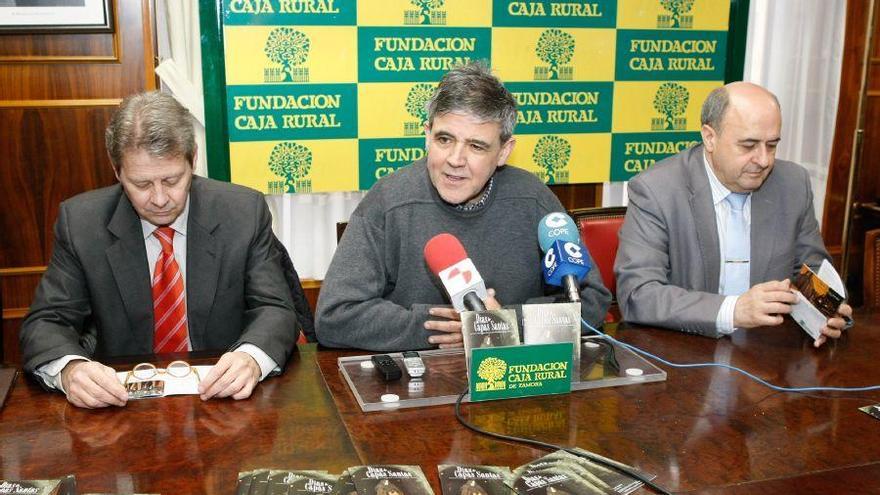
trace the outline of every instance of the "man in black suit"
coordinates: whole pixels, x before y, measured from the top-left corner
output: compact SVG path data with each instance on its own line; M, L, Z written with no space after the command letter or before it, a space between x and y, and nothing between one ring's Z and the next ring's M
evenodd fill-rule
M271 229L271 217L262 194L250 189L194 176L192 166L196 151L190 113L168 94L153 92L127 97L111 120L106 133L107 147L119 184L79 195L62 203L56 224L53 254L20 333L25 370L38 376L47 386L65 391L70 402L81 407L124 406L128 396L111 369L89 358L198 350L226 350L210 374L203 377L198 389L203 399L218 397L248 398L258 381L284 365L296 343L297 319Z

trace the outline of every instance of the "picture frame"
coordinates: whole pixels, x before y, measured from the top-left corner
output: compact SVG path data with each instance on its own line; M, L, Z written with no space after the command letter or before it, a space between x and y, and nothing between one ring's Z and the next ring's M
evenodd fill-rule
M0 34L51 33L112 33L114 29L113 21L112 0L0 0Z

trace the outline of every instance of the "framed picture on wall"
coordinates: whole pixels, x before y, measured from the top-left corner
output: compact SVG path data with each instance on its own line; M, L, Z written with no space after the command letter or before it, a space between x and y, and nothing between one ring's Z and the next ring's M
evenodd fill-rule
M113 20L111 0L0 0L0 34L13 33L108 33L113 31Z

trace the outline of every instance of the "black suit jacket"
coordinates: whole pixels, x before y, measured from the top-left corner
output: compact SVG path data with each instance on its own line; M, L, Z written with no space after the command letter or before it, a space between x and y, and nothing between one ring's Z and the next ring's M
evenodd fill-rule
M29 313L23 322L20 338L25 370L31 372L39 366L68 354L103 357L152 353L153 317L149 269L140 220L119 184L82 194L62 203L55 226L55 243L51 261L39 285ZM187 233L186 289L189 332L193 350L229 350L243 343L255 344L283 368L296 342L298 327L290 291L279 263L280 254L274 245L270 214L262 195L252 189L194 176L191 188Z

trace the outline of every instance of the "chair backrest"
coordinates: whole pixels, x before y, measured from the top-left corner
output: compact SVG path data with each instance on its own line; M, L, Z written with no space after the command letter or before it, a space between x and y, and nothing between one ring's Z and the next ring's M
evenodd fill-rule
M336 225L336 237L338 243L341 239L343 234L347 226L348 222L344 221L345 222L337 222Z
M868 230L865 234L863 287L864 291L864 306L871 309L880 308L880 229Z
M582 208L569 211L570 216L574 219L580 231L582 242L589 251L602 277L604 285L611 291L613 299L616 300L616 282L613 269L614 262L619 245L618 232L623 222L627 207L608 207L606 208Z
M273 247L279 254L281 267L290 290L297 316L298 323L300 324L300 336L297 343L313 342L317 342L314 326L314 318L299 277L296 271L292 261L285 247L277 237L273 235Z

